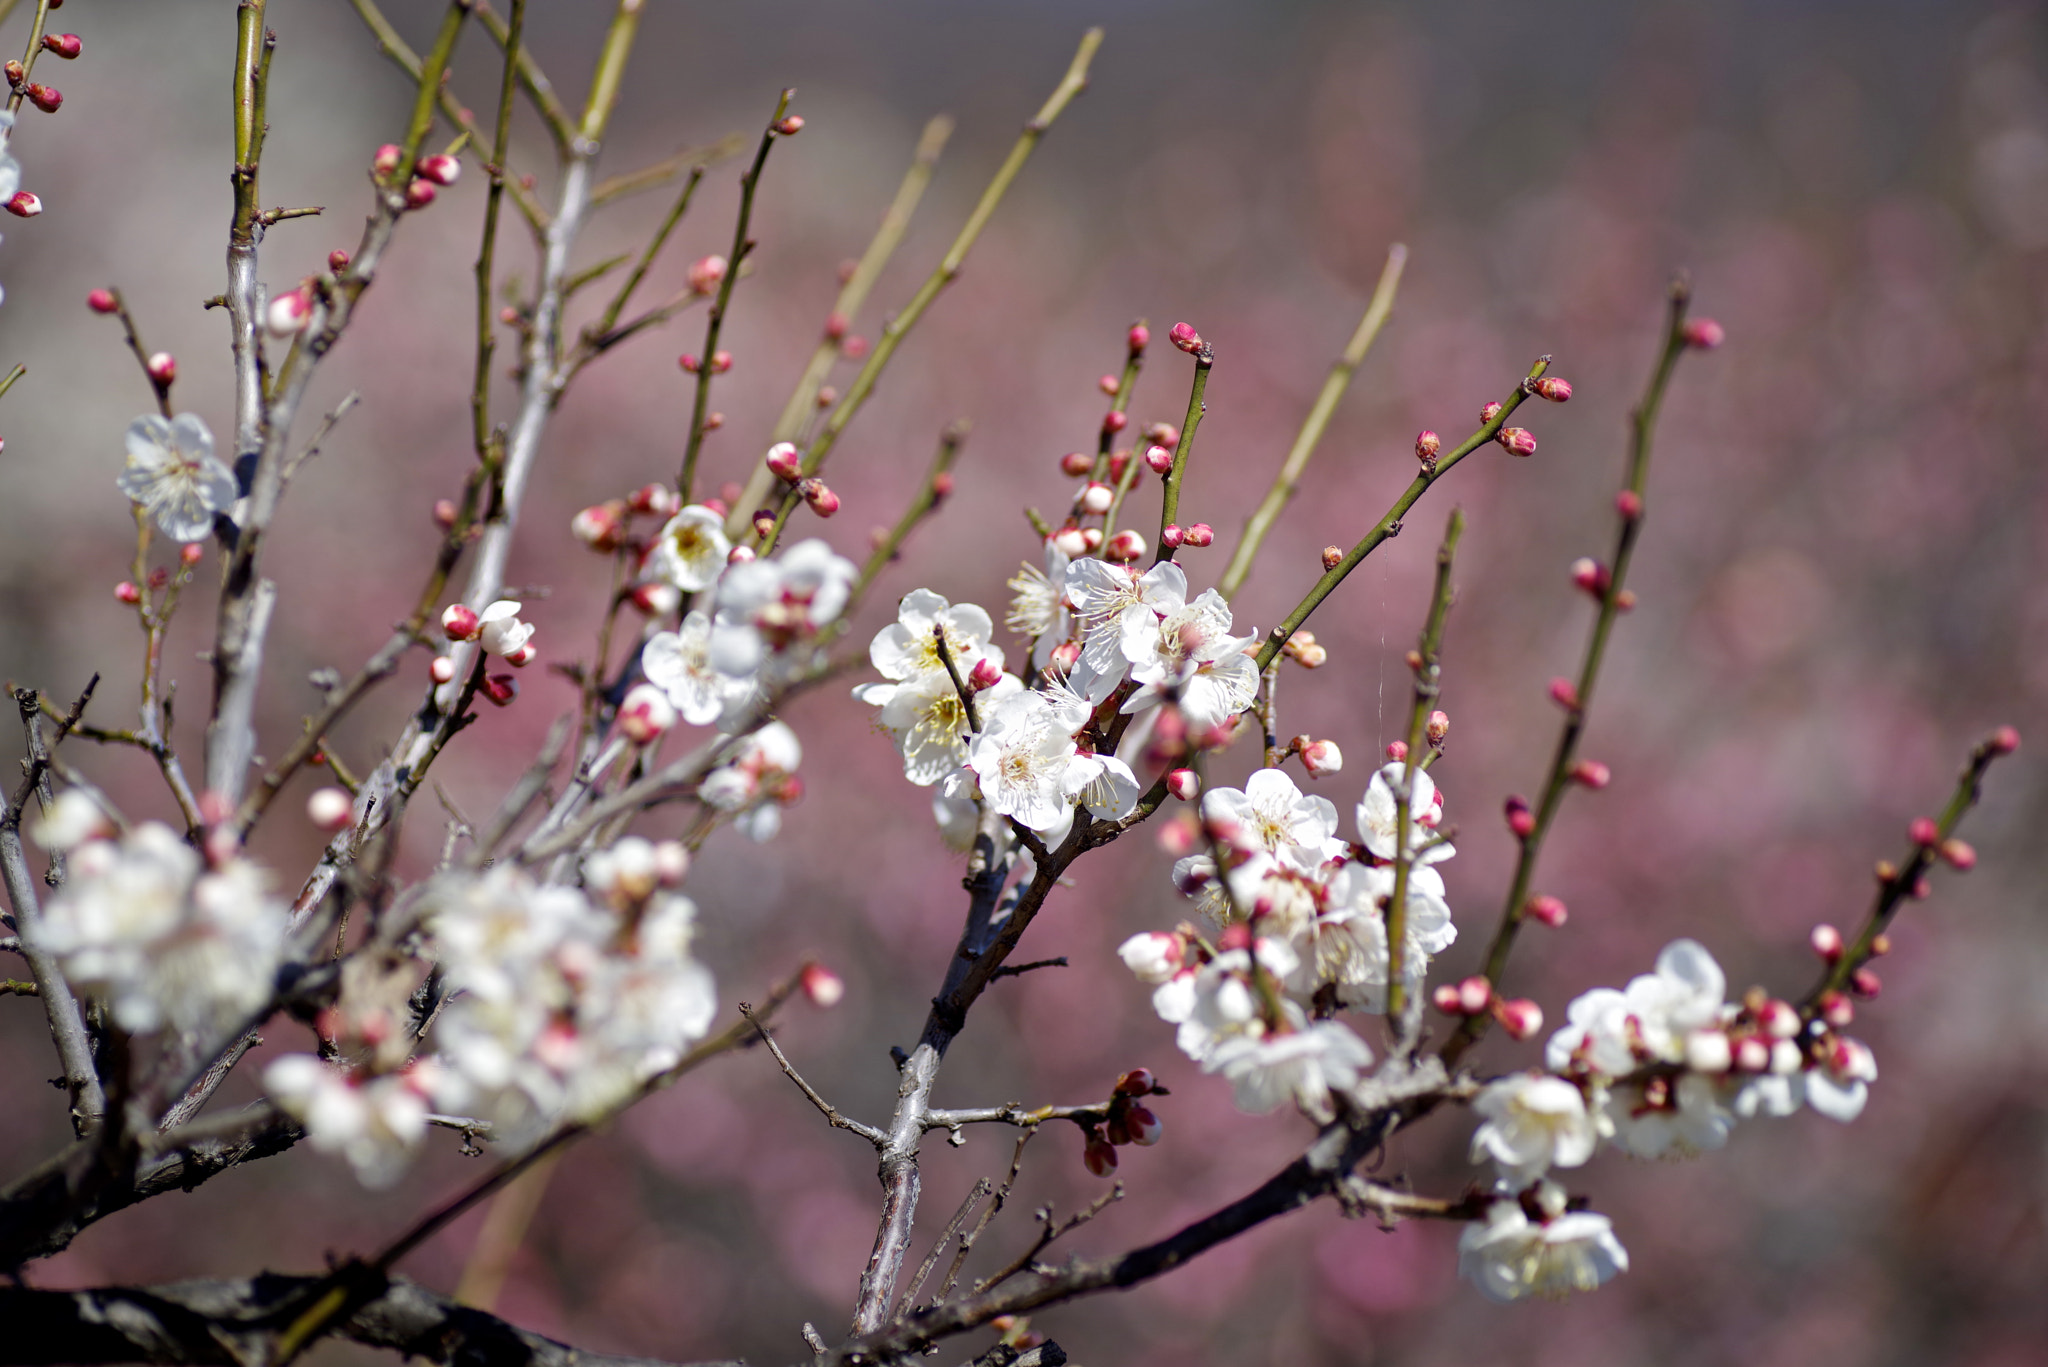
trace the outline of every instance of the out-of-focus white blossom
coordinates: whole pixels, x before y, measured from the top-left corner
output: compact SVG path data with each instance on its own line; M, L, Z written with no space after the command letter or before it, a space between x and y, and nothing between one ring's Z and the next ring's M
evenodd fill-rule
M82 789L69 788L58 794L52 806L31 826L31 837L46 850L68 852L88 840L113 836L114 828L98 801Z
M664 526L652 545L645 566L649 574L687 594L697 592L714 584L725 569L732 546L723 529L723 517L703 504L684 507Z
M1866 1104L1869 1084L1877 1079L1878 1071L1873 1053L1861 1042L1836 1036L1830 1045L1824 1043L1822 1063L1804 1073L1806 1099L1815 1111L1831 1119L1844 1123L1856 1119Z
M234 474L215 455L214 438L204 421L194 413L181 413L170 419L154 413L133 420L126 432L127 461L117 482L121 492L140 505L166 535L181 542L202 542L212 534L215 514L231 509L239 494Z
M769 665L776 676L807 661L792 657L791 652L808 643L843 612L858 572L852 562L836 554L824 541L813 538L799 543L772 559L758 559L731 566L719 580L710 649L713 666L730 677L744 678Z
M271 1100L305 1126L307 1142L317 1151L343 1155L364 1187L381 1188L394 1183L418 1149L428 1127L428 1091L436 1071L428 1063L407 1072L360 1078L310 1055L294 1054L278 1058L264 1070L263 1085Z
M1472 1162L1492 1161L1512 1189L1524 1189L1553 1167L1579 1167L1589 1160L1597 1148L1600 1132L1579 1088L1568 1081L1549 1075L1521 1073L1500 1080L1483 1089L1472 1108L1483 1120L1471 1142Z
M1628 1269L1628 1257L1606 1217L1594 1213L1564 1211L1561 1191L1549 1199L1559 1212L1544 1219L1532 1219L1519 1202L1508 1198L1492 1203L1484 1219L1467 1226L1459 1241L1459 1271L1492 1301L1509 1302L1532 1296L1559 1298L1572 1292L1592 1290Z
M1546 1063L1553 1072L1569 1072L1575 1066L1618 1078L1645 1062L1682 1063L1689 1034L1720 1022L1725 993L1725 975L1709 953L1695 941L1682 939L1667 946L1657 959L1655 972L1632 979L1625 991L1602 988L1587 992L1568 1006L1567 1025L1554 1034L1546 1047Z
M729 722L753 691L748 681L734 679L713 667L711 655L712 621L703 611L692 611L684 617L677 632L658 632L645 641L640 664L649 682L662 689L683 720L696 727Z
M1615 1083L1606 1093L1602 1109L1614 1145L1626 1152L1641 1158L1690 1157L1724 1147L1736 1118L1723 1104L1714 1078L1688 1071L1675 1075L1659 1075L1639 1081Z
M1202 1061L1203 1071L1222 1074L1234 1084L1234 1099L1240 1110L1263 1115L1290 1100L1316 1122L1327 1122L1335 1116L1334 1095L1354 1088L1373 1055L1365 1042L1340 1021L1328 1020L1310 1024L1294 1019L1300 1009L1289 1001L1285 1005L1290 1029L1240 1033L1219 1039Z
M780 829L780 805L793 799L796 789L794 776L802 758L802 748L794 732L785 724L776 720L739 740L733 758L709 774L700 785L700 798L716 808L735 813L734 826L753 841L762 842L772 838Z

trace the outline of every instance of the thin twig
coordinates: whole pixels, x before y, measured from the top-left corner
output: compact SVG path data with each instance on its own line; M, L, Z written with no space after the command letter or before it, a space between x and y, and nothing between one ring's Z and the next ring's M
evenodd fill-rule
M759 1036L785 1074L825 1117L833 1127L849 1130L879 1147L887 1143L887 1136L881 1131L845 1116L828 1102L797 1072L764 1024L757 1019L750 1004L742 1002L738 1008L743 1017L759 1031Z

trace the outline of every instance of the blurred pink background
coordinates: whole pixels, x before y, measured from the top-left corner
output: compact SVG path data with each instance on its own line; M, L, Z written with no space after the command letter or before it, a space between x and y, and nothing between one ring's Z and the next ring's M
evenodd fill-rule
M1109 29L1090 89L1050 134L959 278L907 344L828 471L846 509L819 533L857 557L914 485L945 422L973 419L950 515L919 533L863 615L862 639L917 585L1003 611L1003 580L1035 552L1020 509L1064 500L1058 455L1091 442L1128 323L1193 321L1219 355L1183 510L1218 527L1218 546L1184 556L1197 588L1213 580L1396 239L1413 253L1397 309L1239 605L1239 622L1269 628L1319 571L1316 550L1356 539L1409 479L1417 427L1457 437L1545 351L1577 397L1529 414L1542 449L1527 463L1482 451L1436 490L1312 623L1332 663L1283 687L1284 728L1337 739L1352 767L1319 787L1349 814L1377 748L1398 732L1436 537L1454 500L1471 516L1445 650L1451 752L1437 772L1462 838L1447 880L1463 934L1443 971L1470 972L1495 918L1511 852L1499 802L1538 783L1556 731L1544 681L1574 668L1589 614L1565 567L1608 548L1625 415L1648 371L1668 272L1682 265L1729 344L1683 362L1664 415L1635 587L1586 741L1615 782L1568 805L1538 884L1571 904L1565 929L1529 933L1509 980L1556 1019L1585 987L1623 982L1679 934L1702 939L1741 985L1803 992L1812 923L1860 924L1873 858L1898 855L1907 819L1937 807L1967 746L1996 722L2035 732L1967 827L1983 861L1900 919L1882 998L1858 1017L1884 1074L1853 1128L1808 1115L1743 1125L1725 1151L1682 1165L1603 1158L1574 1176L1631 1250L1630 1274L1570 1303L1493 1307L1454 1280L1454 1230L1347 1223L1325 1206L1272 1225L1156 1285L1039 1317L1080 1363L2011 1364L2043 1361L2048 1060L2041 703L2048 690L2048 524L2040 414L2048 397L2048 18L2039 4L1911 3L972 4L651 4L603 168L614 173L762 121L786 84L808 126L771 160L757 211L755 273L738 287L706 461L712 485L745 477L832 301L835 264L862 248L930 114L960 118L918 221L855 330L870 333L922 280L1089 22ZM48 211L0 243L0 363L30 366L0 408L0 674L64 697L101 670L95 720L128 724L138 661L132 621L110 596L131 554L120 433L150 397L112 323L84 310L88 288L119 284L152 346L180 356L179 405L230 431L225 319L198 306L223 285L233 7L101 2L58 15L86 40L56 118L25 113L12 148ZM842 1330L875 1222L873 1161L751 1052L711 1066L576 1149L558 1169L498 1308L522 1324L615 1352L795 1360L800 1321ZM880 1121L959 926L958 867L865 711L833 687L795 707L809 793L771 846L715 839L691 879L728 1003L819 954L849 982L835 1014L794 1010L780 1032L795 1061L846 1111ZM429 508L468 468L471 273L481 189L475 172L407 222L366 307L321 374L315 403L365 397L291 493L269 565L284 590L262 725L274 751L313 704L307 671L356 666L409 608L430 555ZM1303 1121L1233 1115L1225 1086L1182 1060L1112 949L1184 915L1149 829L1079 866L1023 947L1073 964L998 985L952 1052L941 1105L1090 1101L1141 1062L1173 1087L1158 1148L1124 1151L1129 1198L1071 1241L1090 1253L1132 1247L1242 1193L1299 1150ZM306 1269L375 1244L482 1169L446 1135L397 1193L367 1198L337 1164L297 1151L108 1221L28 1276L44 1286ZM691 394L673 360L703 340L696 312L588 370L553 421L513 569L551 659L586 651L606 568L566 534L574 510L675 471ZM284 289L356 238L371 151L401 131L407 91L341 0L280 4L264 202L329 208L270 232L263 277ZM481 816L573 693L536 671L516 707L484 716L435 773L450 803ZM0 1142L10 1177L59 1142L62 1120L34 1002L0 1002ZM1007 1261L1044 1201L1065 1212L1098 1192L1070 1129L1047 1131L986 1250ZM928 1144L919 1255L977 1176L1002 1173L1008 1133ZM606 6L534 0L533 45L564 92L581 93ZM1466 1119L1443 1114L1398 1139L1382 1170L1449 1195L1469 1181ZM692 257L729 247L738 165L716 168L646 293L663 298ZM196 593L173 640L183 747L197 753L212 607ZM419 696L423 653L341 730L338 751L362 768ZM168 809L145 766L77 743L66 752L140 814ZM578 253L587 262L636 245L663 209L657 193L605 212ZM1132 410L1137 424L1182 413L1187 364L1157 345ZM477 1230L472 1216L410 1260L411 1274L451 1289ZM289 882L316 848L290 802L258 843ZM474 32L457 52L455 89L481 112L495 99L496 62ZM407 863L432 861L441 814L416 805ZM546 140L523 119L514 165L548 176ZM524 231L508 216L506 264L531 279ZM1521 1067L1539 1050L1495 1040L1483 1063ZM440 7L388 6L417 42Z

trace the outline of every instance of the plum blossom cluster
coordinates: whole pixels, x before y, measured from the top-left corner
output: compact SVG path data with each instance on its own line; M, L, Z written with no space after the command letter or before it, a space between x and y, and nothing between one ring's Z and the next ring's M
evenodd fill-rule
M1590 1287L1627 1268L1627 1259L1604 1217L1564 1207L1549 1171L1585 1165L1603 1144L1641 1158L1691 1157L1724 1146L1737 1118L1789 1115L1804 1103L1830 1118L1848 1122L1860 1113L1877 1070L1869 1049L1820 1015L1808 1022L1796 1007L1755 988L1738 1003L1726 1002L1726 975L1708 951L1692 940L1667 945L1651 973L1638 976L1623 989L1595 988L1576 999L1545 1048L1546 1071L1517 1073L1488 1084L1473 1104L1482 1121L1472 1138L1471 1159L1494 1165L1497 1195L1483 1221L1468 1227L1461 1241L1461 1268L1488 1295L1500 1301Z
M397 1176L425 1133L431 1106L472 1117L496 1142L518 1150L561 1123L598 1120L626 1101L706 1033L717 1007L712 975L692 954L696 914L692 900L674 890L688 866L682 846L628 837L584 860L584 888L540 884L515 868L500 866L480 875L447 873L425 886L419 901L423 927L448 1000L431 1027L432 1055L414 1060L381 1047L389 1040L414 1034L400 1019L407 995L326 1022L341 1039L367 1047L367 1056L337 1068L305 1055L280 1058L265 1075L275 1101L304 1122L313 1146L345 1155L365 1184L380 1185Z

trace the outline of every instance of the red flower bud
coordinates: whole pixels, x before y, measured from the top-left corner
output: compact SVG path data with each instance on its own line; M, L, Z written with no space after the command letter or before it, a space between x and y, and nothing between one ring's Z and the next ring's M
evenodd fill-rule
M834 515L841 507L840 498L820 480L813 477L801 481L797 487L799 494L819 517L828 518Z
M88 306L92 311L102 314L112 314L118 310L119 303L112 291L104 288L91 290L87 297Z
M693 353L684 353L678 357L678 365L685 372L695 374L699 372L701 365L699 358Z
M1434 462L1441 447L1441 439L1435 431L1424 428L1416 437L1414 448L1417 459L1426 465Z
M1459 987L1452 984L1441 984L1432 991L1432 1002L1438 1011L1446 1015L1454 1016L1463 1014Z
M1725 340L1725 332L1721 325L1711 319L1702 318L1689 321L1684 326L1682 334L1684 344L1695 349L1708 350L1718 348Z
M0 69L4 71L5 76L10 88L18 89L25 79L26 74L23 65L19 60L8 59Z
M500 674L487 677L480 690L489 701L500 707L506 706L516 699L518 691L518 683L512 675Z
M351 824L353 816L353 800L347 790L337 787L324 787L313 792L307 799L306 812L308 819L317 829L330 834L338 832Z
M1425 735L1430 744L1440 746L1447 737L1450 725L1448 714L1441 710L1433 710L1426 720Z
M437 656L430 663L430 678L437 684L446 684L452 681L455 675L455 664L452 658L445 656Z
M1537 894L1529 899L1525 907L1525 915L1548 927L1557 928L1566 922L1568 915L1566 904L1560 899L1550 894Z
M1479 416L1482 424L1492 423L1500 415L1503 409L1503 404L1497 401L1489 401L1482 406Z
M1173 451L1162 445L1153 444L1147 447L1144 458L1146 464L1154 473L1163 477L1170 472L1174 459Z
M1060 458L1059 467L1062 473L1070 477L1079 477L1087 475L1093 467L1094 457L1084 452L1076 451L1067 453Z
M1405 761L1408 755L1408 748L1406 742L1402 740L1396 740L1388 743L1385 752L1390 761Z
M840 346L841 355L850 360L859 361L867 355L870 345L868 339L858 334L846 336Z
M1141 1067L1127 1072L1119 1078L1114 1088L1114 1094L1133 1097L1148 1095L1152 1093L1156 1085L1155 1075L1149 1069Z
M82 41L76 34L64 34L52 35L46 34L42 40L42 47L55 56L65 60L75 60L82 51Z
M1526 429L1518 427L1506 427L1499 432L1496 439L1512 456L1527 457L1533 455L1537 448L1537 442L1534 436Z
M63 97L57 89L37 83L30 83L25 88L24 92L29 101L46 113L55 113L63 101Z
M388 143L379 147L373 158L373 171L381 178L387 178L399 168L403 159L403 149L397 145Z
M156 352L148 358L145 368L149 377L159 385L168 385L175 380L178 370L176 359L167 352Z
M1115 1150L1099 1132L1092 1131L1084 1147L1084 1164L1089 1172L1098 1177L1108 1177L1117 1169L1118 1159Z
M1189 547L1198 548L1209 546L1213 542L1214 536L1213 530L1208 524L1198 522L1183 528L1182 544Z
M415 170L416 175L436 185L445 187L454 185L461 174L461 164L455 157L445 154L433 154L422 158L416 163Z
M415 178L408 184L405 194L405 205L411 209L420 209L432 204L436 197L437 192L433 183L421 178Z
M1134 354L1142 353L1149 343L1150 337L1149 329L1144 323L1133 324L1129 330L1127 337L1128 350Z
M1189 324L1184 321L1175 324L1169 333L1169 340L1174 347L1190 354L1197 354L1203 350L1204 343L1198 332Z
M732 367L733 362L731 354L728 350L720 349L713 354L710 365L710 371L713 375L727 373Z
M1123 411L1111 410L1104 414L1102 429L1105 433L1114 434L1122 431L1128 422L1128 416Z
M1850 998L1843 993L1831 989L1822 993L1817 1002L1821 1019L1831 1028L1844 1029L1854 1021L1854 1005Z
M990 658L984 657L976 661L968 676L967 682L972 690L981 691L995 686L1004 677L1001 668Z
M1534 1001L1527 999L1513 999L1500 1002L1496 1010L1496 1016L1509 1036L1517 1041L1529 1039L1542 1028L1543 1014L1540 1008Z
M1606 567L1589 557L1581 557L1570 566L1571 579L1575 586L1594 597L1604 597L1610 582L1610 576Z
M1125 1125L1132 1143L1139 1146L1150 1146L1156 1144L1163 1135L1163 1124L1154 1112L1147 1107L1135 1104L1127 1108L1125 1115Z
M1120 377L1112 373L1104 373L1098 380L1098 387L1105 396L1115 396L1121 386Z
M1974 867L1977 857L1973 847L1960 839L1950 838L1942 843L1938 848L1938 855L1958 871L1968 871Z
M1564 379L1546 376L1537 381L1533 388L1535 394L1546 400L1557 403L1564 403L1570 400L1573 392L1572 385Z
M330 252L327 261L330 272L338 276L346 270L351 260L350 254L344 250L338 249Z
M1941 841L1941 835L1938 824L1931 818L1923 816L1913 819L1909 824L1909 839L1918 846L1933 847Z
M1478 1015L1485 1011L1493 999L1492 983L1483 975L1473 975L1461 981L1456 987L1459 1011L1467 1015Z
M1580 698L1575 684L1567 678L1559 677L1551 679L1548 688L1548 694L1552 701L1569 711L1577 711L1580 707Z
M1570 774L1571 780L1591 789L1597 790L1606 787L1611 779L1611 772L1607 765L1596 760L1582 759L1573 764Z
M119 602L130 605L138 604L141 599L141 592L134 583L127 581L122 581L115 586L114 595Z
M1879 996L1882 988L1881 980L1874 970L1867 967L1857 969L1851 976L1850 983L1851 989L1856 995L1865 999L1874 999Z
M39 197L28 191L20 191L0 205L8 212L18 217L25 218L35 217L44 210Z
M2015 727L2008 725L1998 727L1987 742L1993 752L1999 754L2012 754L2020 747L2020 734Z
M1200 779L1192 769L1182 768L1169 772L1166 777L1167 790L1177 799L1183 801L1192 801L1200 789Z
M1104 557L1112 561L1123 562L1133 561L1145 555L1148 548L1144 536L1135 530L1124 529L1109 539L1104 548Z
M1099 482L1091 482L1083 490L1079 498L1080 506L1085 513L1098 515L1106 513L1114 500L1114 490L1107 484Z
M448 639L456 641L470 641L476 639L480 626L480 619L476 612L464 604L456 603L445 609L441 617L442 628Z
M1161 547L1169 551L1178 549L1183 543L1185 535L1185 530L1177 524L1170 524L1161 531Z
M1643 509L1643 500L1635 491L1624 489L1617 494L1615 503L1618 514L1625 520L1634 521L1641 517Z
M1518 795L1512 795L1505 801L1505 814L1507 823L1511 830L1518 838L1527 839L1535 830L1535 817L1524 798Z
M805 121L800 115L789 115L773 125L774 132L783 136L792 136L800 132L805 125Z

